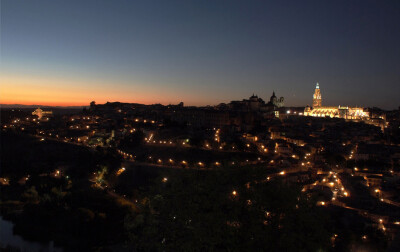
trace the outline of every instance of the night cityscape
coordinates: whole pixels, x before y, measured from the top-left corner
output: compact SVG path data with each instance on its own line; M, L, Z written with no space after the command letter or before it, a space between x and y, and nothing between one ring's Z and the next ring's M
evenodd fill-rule
M0 251L334 251L400 251L400 1L174 1L50 1L1 0L0 148Z

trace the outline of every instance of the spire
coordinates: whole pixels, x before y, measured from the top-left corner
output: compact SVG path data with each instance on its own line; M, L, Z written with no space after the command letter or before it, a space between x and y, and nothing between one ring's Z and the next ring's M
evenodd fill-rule
M319 89L319 83L317 81L316 85L316 89Z
M273 96L275 96L275 92L273 90Z

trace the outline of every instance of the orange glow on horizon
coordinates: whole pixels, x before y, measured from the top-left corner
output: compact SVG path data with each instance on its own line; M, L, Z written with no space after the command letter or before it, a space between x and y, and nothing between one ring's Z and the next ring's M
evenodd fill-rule
M171 90L161 90L155 85L150 84L144 85L136 85L133 83L129 86L118 83L113 85L99 81L77 80L62 80L55 78L46 78L26 76L1 76L0 81L2 84L0 87L0 104L7 104L35 105L52 106L89 106L90 102L94 101L98 104L103 104L107 102L125 102L130 103L153 104L157 103L166 104L177 104L182 100L178 100L184 94L179 94ZM201 104L199 96L198 98L195 93L188 96L184 95L186 99L190 99L193 103L197 103Z

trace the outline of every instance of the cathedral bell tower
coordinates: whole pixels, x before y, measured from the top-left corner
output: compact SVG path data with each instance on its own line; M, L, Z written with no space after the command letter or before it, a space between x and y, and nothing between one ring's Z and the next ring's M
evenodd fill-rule
M313 98L313 108L320 107L322 106L322 101L319 85L319 83L317 83L316 86L315 93L314 91Z

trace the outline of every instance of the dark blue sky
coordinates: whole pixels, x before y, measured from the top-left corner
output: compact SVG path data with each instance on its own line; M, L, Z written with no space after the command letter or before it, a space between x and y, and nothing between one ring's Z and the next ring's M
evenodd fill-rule
M367 0L325 1L135 1L35 1L1 0L1 64L3 102L39 102L56 103L60 101L85 104L93 100L100 102L113 101L156 103L175 103L182 101L189 105L215 104L249 97L253 92L267 100L274 89L278 96L285 96L286 105L304 106L311 103L315 82L320 83L324 105L377 106L390 109L400 106L400 1L371 1Z

